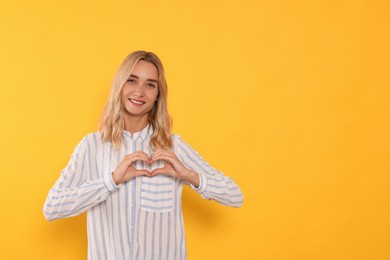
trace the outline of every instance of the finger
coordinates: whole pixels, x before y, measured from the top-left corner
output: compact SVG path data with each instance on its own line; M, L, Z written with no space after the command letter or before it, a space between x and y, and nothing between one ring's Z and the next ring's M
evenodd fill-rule
M150 160L150 156L146 153L140 150L136 152L139 153L144 159L145 157L145 162L149 162Z
M140 156L145 158L149 158L148 154L147 154L144 152L140 150L137 151L129 154L128 154L125 156L130 158L136 156Z
M153 156L151 160L152 162L153 163L160 160L161 161L165 161L170 163L171 164L176 164L181 161L177 158L176 154L170 152L168 153L159 153Z
M151 174L149 171L145 170L140 170L134 169L134 176L150 176Z
M155 176L160 174L170 176L169 172L169 168L170 167L166 166L165 167L154 169L150 174L151 177Z
M148 155L138 154L132 154L128 156L127 155L125 159L127 163L132 164L130 163L134 163L133 162L138 160L147 162L149 161L149 157L146 156Z
M154 152L153 152L150 157L151 162L152 161L156 161L155 160L154 158L163 150L158 150Z
M165 154L169 154L173 152L166 150L156 150L151 156L151 158L158 155Z
M168 152L159 152L152 155L151 160L153 162L154 162L158 160L166 160L170 162L177 159L176 155L174 153Z
M152 160L152 164L154 162L161 161L167 163L169 163L173 165L176 165L179 161L176 157L172 156L171 156L160 155L156 157Z
M140 150L136 152L139 152L142 157L144 158L143 161L149 164L151 163L151 161L150 156L146 153Z

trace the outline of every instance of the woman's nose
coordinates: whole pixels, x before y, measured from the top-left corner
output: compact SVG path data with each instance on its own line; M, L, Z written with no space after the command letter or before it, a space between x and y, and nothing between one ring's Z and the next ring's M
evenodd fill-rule
M141 95L145 94L144 93L144 89L143 84L139 83L137 83L136 85L135 83L134 89L134 93Z

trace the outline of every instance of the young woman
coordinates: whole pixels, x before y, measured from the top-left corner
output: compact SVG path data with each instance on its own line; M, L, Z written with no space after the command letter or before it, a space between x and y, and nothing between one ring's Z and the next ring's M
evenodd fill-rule
M205 199L211 199L228 206L238 207L242 205L243 195L235 182L212 167L195 151L177 135L171 134L171 120L167 110L167 86L161 61L154 53L142 51L137 51L128 55L120 66L114 78L110 96L102 116L100 131L89 134L77 145L68 164L49 193L43 208L44 214L48 221L78 215L87 211L88 244L88 259L166 259L187 259L181 203L183 184L187 184Z

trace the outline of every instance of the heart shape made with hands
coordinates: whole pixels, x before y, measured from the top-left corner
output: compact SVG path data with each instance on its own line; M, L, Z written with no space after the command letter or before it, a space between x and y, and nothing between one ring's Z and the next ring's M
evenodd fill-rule
M143 161L144 160L137 160L133 163L132 167L138 171L145 171L149 173L146 176L152 177L158 175L173 176L170 172L163 170L166 166L168 161L164 160L158 160L152 163ZM140 174L143 175L145 174Z
M143 175L147 176L152 177L159 174L168 176L172 177L176 177L180 178L182 175L186 175L188 171L178 158L172 151L162 150L156 150L151 156L142 151L137 151L131 154L127 155L124 159L124 163L131 161L131 168L136 171L133 175L138 176ZM129 167L129 165L126 166Z
M138 170L145 170L149 172L150 173L154 170L158 169L162 169L166 166L167 162L164 160L158 160L155 162L151 163L140 160L138 160L133 163L133 167Z

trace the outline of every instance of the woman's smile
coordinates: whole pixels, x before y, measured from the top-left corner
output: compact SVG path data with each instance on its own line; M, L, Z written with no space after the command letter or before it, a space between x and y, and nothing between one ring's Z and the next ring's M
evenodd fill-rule
M134 99L128 98L129 101L133 104L137 106L141 106L146 103L147 102L145 102L141 100Z

